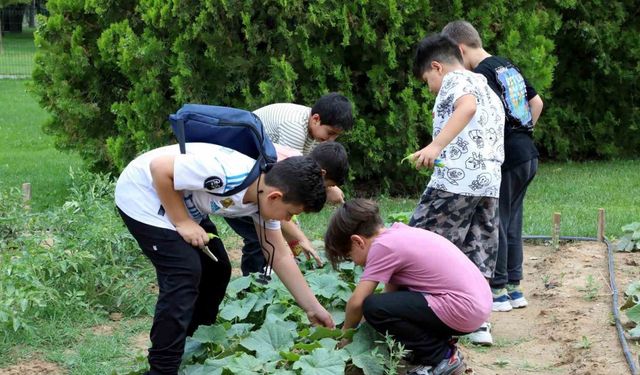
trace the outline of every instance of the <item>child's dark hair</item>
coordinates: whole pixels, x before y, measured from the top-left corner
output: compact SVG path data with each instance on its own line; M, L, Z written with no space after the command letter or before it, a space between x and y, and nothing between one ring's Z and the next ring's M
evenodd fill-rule
M463 44L472 48L482 48L482 41L476 29L469 22L462 20L457 20L449 23L444 27L441 33L446 36L450 37L456 44Z
M319 212L323 207L326 201L326 192L321 169L317 162L308 157L300 156L290 157L274 164L271 168L265 175L265 184L279 189L283 194L283 201L289 203L298 204L302 204L304 208L304 212Z
M346 202L335 211L330 220L325 236L325 251L329 261L335 269L339 263L349 259L348 255L351 249L351 236L355 234L367 237L372 237L383 225L378 206L374 201L358 198Z
M332 92L323 96L316 101L311 110L312 115L317 113L320 117L321 124L327 125L341 129L344 131L350 130L353 126L352 106L348 98L336 92Z
M344 147L340 143L332 141L323 142L316 146L308 156L314 160L326 171L325 178L334 181L339 186L343 185L347 177L349 170L349 166L347 153Z
M456 63L464 64L460 50L455 42L450 38L441 34L433 34L421 40L416 49L413 69L413 73L415 77L421 80L424 72L431 70L431 63L434 61L451 64Z

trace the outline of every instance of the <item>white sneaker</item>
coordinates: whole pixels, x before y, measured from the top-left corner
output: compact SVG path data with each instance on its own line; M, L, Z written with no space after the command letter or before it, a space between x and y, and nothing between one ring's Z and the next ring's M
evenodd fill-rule
M507 312L512 310L513 308L506 288L496 289L492 288L492 296L493 298L492 311L497 312Z
M491 323L485 322L475 331L464 336L472 343L477 345L490 346L493 344L493 341L491 333Z
M524 296L523 292L519 286L512 286L507 289L508 291L509 302L512 308L523 308L527 306L528 302Z

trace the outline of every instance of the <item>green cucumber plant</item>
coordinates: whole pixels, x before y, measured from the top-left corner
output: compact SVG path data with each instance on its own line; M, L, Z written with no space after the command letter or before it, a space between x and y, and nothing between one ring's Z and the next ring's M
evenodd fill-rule
M624 304L619 309L625 311L626 315L635 325L635 327L627 331L630 337L635 340L640 340L640 281L635 281L628 286L625 292L626 300Z
M633 223L623 226L622 229L624 233L623 237L618 241L616 248L617 251L622 251L629 252L633 251L640 250L640 222L633 222Z
M367 375L381 375L385 373L396 373L401 358L405 353L404 349L389 337L382 336L365 323L356 329L343 332L339 329L330 329L322 327L311 327L305 313L300 309L279 279L274 275L273 279L266 285L259 282L255 276L240 277L231 281L227 289L227 297L221 307L217 325L200 327L187 342L183 359L181 373L188 375L205 374L219 375L226 374L312 374L363 373ZM332 315L335 322L339 327L344 321L344 309L362 270L352 264L341 264L338 273L327 266L313 269L313 262L300 262L306 279L316 296ZM351 338L351 343L341 348L336 347L343 338Z

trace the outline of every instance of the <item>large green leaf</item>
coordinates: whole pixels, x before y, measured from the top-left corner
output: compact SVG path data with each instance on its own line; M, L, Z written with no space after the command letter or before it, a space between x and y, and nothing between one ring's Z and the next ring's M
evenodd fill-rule
M264 361L253 356L243 353L241 355L233 358L225 367L235 375L253 375L262 373L265 366Z
M633 307L628 309L625 311L628 318L637 324L640 324L640 304L638 304Z
M628 331L629 336L633 339L636 340L640 340L640 325L639 325L634 328Z
M634 296L637 298L634 300L638 301L640 298L640 281L634 281L629 285L625 291L626 296Z
M385 373L385 369L380 358L374 356L373 353L363 353L352 357L352 363L357 367L362 369L365 375L382 375Z
M329 350L324 348L320 348L313 351L311 354L303 356L293 365L294 369L300 369L302 374L309 375L335 375L344 373L345 364L346 362L338 350Z
M276 360L280 358L279 351L289 351L294 343L295 333L286 327L278 324L264 324L259 330L252 333L240 342L240 345L250 350L255 352L257 357L263 361Z
M254 327L254 324L244 323L238 323L230 326L227 330L227 336L230 337L241 337L247 335L250 330Z
M345 283L341 281L336 279L335 275L327 275L329 274L318 275L310 274L313 276L306 277L309 285L315 294L323 297L328 299L332 299L335 294L340 290L340 285Z
M365 375L376 375L384 373L384 367L381 362L376 356L376 353L380 353L384 356L388 355L385 347L377 346L375 342L384 338L369 325L365 323L359 327L353 337L353 341L344 348L351 356L352 361L354 365L362 369L365 373Z
M227 299L224 304L220 311L219 316L223 319L231 321L237 318L241 320L246 319L248 315L251 311L256 303L258 299L257 295L251 294L246 298L242 299L238 300L238 299L230 301Z
M197 341L201 343L225 343L227 340L227 333L223 326L215 325L210 325L208 326L199 326L193 335L191 340Z
M207 359L204 364L199 364L187 366L180 371L180 375L221 375L225 366L233 359L230 357L219 359Z
M235 298L239 292L247 289L251 284L253 278L249 277L239 277L233 280L228 284L226 292L227 296Z

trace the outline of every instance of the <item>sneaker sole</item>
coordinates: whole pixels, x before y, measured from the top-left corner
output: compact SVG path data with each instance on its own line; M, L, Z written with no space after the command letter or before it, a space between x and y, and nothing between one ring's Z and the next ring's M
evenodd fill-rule
M512 308L524 308L524 307L528 306L528 302L526 299L522 298L522 299L511 300L509 301Z
M443 375L461 375L465 374L466 370L466 365L467 364L463 363L458 367L449 372L444 373Z
M492 311L497 312L506 312L511 311L514 307L510 301L506 301L504 302L494 302L492 306Z

